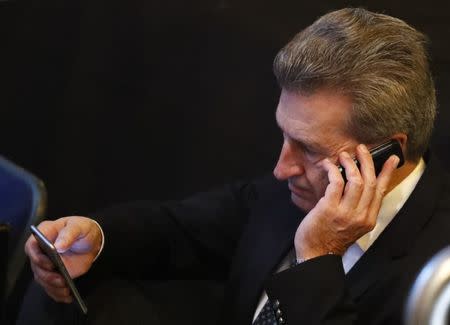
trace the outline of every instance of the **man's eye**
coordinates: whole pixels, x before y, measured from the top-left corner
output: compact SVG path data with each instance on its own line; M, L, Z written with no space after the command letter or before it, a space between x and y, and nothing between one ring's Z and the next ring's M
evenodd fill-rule
M299 149L300 150L305 154L309 156L313 156L318 154L318 152L317 150L306 145L298 141L296 141L294 142Z
M304 153L307 158L311 161L317 161L322 160L325 156L324 154L317 150L309 148L305 148Z
M305 152L306 156L310 158L310 160L314 160L319 159L317 158L321 156L317 153L313 152L307 152L309 151Z
M304 149L304 152L310 155L314 155L319 153L316 150L309 147L304 146L306 147L302 148Z

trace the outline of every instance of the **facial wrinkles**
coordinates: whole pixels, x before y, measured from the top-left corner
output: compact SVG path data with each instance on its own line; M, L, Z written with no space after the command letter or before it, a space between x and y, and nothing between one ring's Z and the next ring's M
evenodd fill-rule
M305 145L318 147L318 143L310 136L314 133L311 132L311 123L309 123L303 119L298 118L296 119L292 116L288 115L283 109L279 107L276 112L276 119L279 126L284 133L293 140L298 141Z
M339 153L345 151L351 155L353 155L354 149L354 148L357 144L352 141L344 141L342 142L334 145L328 156L329 160L337 164L338 157Z
M290 139L301 142L302 145L306 145L310 149L312 149L323 157L317 159L317 161L313 161L313 163L317 163L323 159L336 157L339 152L346 146L346 143L342 141L341 137L329 136L334 132L321 130L321 128L311 123L307 123L300 119L296 119L292 118L279 108L276 113L276 118L279 125L282 130ZM312 137L315 135L322 135L321 139L317 140Z
M330 148L335 148L335 152L347 137L342 129L343 120L340 115L331 114L333 110L320 111L322 108L309 107L310 104L308 100L304 101L302 106L292 105L289 99L283 99L282 95L276 114L276 119L281 129L291 138L321 150L330 155L334 153Z

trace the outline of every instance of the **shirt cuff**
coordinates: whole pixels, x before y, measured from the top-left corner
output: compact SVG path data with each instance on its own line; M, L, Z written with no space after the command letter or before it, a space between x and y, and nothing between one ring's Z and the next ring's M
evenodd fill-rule
M92 219L91 219L98 227L100 230L102 239L101 244L100 250L98 252L96 256L93 261L95 261L100 255L104 247L105 239L104 233L99 223L96 221Z

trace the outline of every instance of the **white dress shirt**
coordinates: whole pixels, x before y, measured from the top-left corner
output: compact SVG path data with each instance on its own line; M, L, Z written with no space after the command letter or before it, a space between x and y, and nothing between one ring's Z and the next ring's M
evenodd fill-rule
M405 203L413 191L424 171L426 166L424 160L420 159L419 163L415 168L404 180L388 193L384 196L374 229L357 240L354 244L349 247L342 257L342 261L345 273L347 273L356 263L359 259L375 241L378 237L392 220ZM295 257L295 253L293 249L284 259L277 270L279 272L289 268ZM268 299L266 292L263 292L254 314L253 323Z

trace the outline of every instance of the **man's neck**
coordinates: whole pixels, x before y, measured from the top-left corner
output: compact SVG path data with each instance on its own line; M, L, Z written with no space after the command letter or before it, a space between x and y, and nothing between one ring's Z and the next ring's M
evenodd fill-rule
M386 195L388 193L404 180L408 175L410 175L419 163L420 159L416 162L410 161L405 161L404 165L399 168L395 170L393 174L387 190Z

